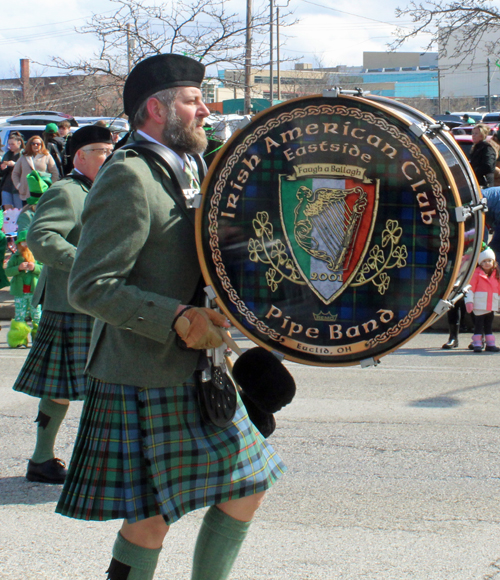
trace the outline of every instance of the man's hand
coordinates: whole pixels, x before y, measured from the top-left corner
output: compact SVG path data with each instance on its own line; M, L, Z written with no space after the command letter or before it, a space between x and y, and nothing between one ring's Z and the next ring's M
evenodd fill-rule
M472 302L468 302L467 304L466 302L466 310L468 313L472 313L474 306Z
M223 341L219 332L216 327L230 328L230 324L224 315L208 308L204 308L192 307L182 313L175 323L174 328L187 347L198 350L205 349L216 348L222 345Z

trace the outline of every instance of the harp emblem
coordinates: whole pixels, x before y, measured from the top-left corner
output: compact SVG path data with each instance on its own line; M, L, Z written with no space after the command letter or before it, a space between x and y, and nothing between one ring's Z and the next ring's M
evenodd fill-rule
M282 179L280 190L281 218L289 247L303 278L308 285L325 304L330 304L348 286L361 264L370 242L375 221L378 204L378 184L374 182L356 182L356 180L322 179L309 178L300 180L290 180Z

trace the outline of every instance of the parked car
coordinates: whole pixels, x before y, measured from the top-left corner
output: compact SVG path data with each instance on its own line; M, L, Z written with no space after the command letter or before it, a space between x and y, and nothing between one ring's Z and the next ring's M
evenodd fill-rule
M471 150L473 143L472 138L472 134L456 134L452 133L455 140L462 150L468 159L470 159Z
M472 135L472 131L475 125L463 125L458 127L452 128L451 131L454 135ZM491 136L497 131L499 127L498 123L484 123L491 127L490 134Z
M454 116L457 116L461 118L466 114L471 118L477 123L482 122L484 114L483 113L479 113L476 111L463 111L459 112L451 112L450 114Z
M451 115L436 115L433 117L435 121L440 121L444 123L451 129L463 125L463 121L459 116Z
M24 112L9 118L5 122L11 125L41 125L45 126L49 123L58 123L65 120L70 122L71 126L78 127L79 125L75 118L72 116L64 113L52 111L31 111L27 112Z
M471 149L473 144L472 137L472 133L471 131L467 133L461 134L457 134L452 130L452 134L454 138L469 160L470 158ZM498 127L497 125L492 128L492 130L486 139L490 140Z
M124 131L129 131L129 124L127 120L120 117L87 117L77 116L75 118L80 125L94 124L99 121L105 121L109 125L115 126L119 126Z
M32 136L37 135L43 138L43 132L46 125L14 125L6 123L2 123L0 126L0 138L4 152L6 151L6 147L9 137L10 133L14 132L18 132L22 135L25 142ZM71 127L69 131L73 132L79 128L77 127Z
M500 122L500 112L491 112L493 113L488 113L483 116L482 122L488 124L493 124L491 123L499 124Z
M21 126L4 123L0 125L0 138L4 151L6 151L6 147L9 137L10 133L14 132L18 132L22 135L25 142L31 137L35 135L42 137L44 126L38 125L27 125Z

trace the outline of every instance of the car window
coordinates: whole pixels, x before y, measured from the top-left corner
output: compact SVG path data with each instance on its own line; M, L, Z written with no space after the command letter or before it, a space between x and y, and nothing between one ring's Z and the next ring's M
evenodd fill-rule
M22 134L25 144L29 138L35 135L42 137L44 127L37 128L31 127L30 128L17 126L11 127L0 127L0 137L4 153L7 149L7 144L9 137L10 133L14 132L18 132Z

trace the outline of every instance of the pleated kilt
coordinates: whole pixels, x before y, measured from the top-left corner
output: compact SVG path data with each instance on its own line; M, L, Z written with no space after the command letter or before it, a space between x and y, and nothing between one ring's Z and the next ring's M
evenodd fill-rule
M250 421L241 400L232 424L223 429L203 423L198 406L195 385L187 383L176 387L141 389L125 385L106 383L90 378L68 476L55 512L78 519L93 520L126 519L130 523L161 514L169 525L190 511L261 492L269 488L286 470L280 458Z
M84 373L90 342L94 319L87 315L79 313L65 313L43 310L42 316L34 342L13 387L17 391L39 398L81 400L85 397L86 381Z

